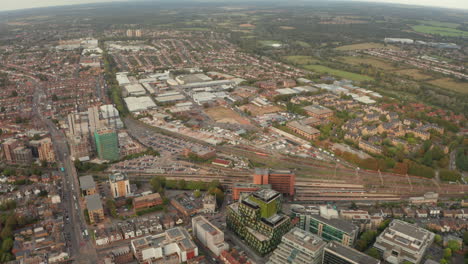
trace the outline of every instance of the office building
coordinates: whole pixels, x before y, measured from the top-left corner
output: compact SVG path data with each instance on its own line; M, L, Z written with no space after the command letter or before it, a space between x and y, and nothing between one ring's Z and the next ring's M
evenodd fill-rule
M294 228L282 237L282 241L279 245L278 248L274 250L267 264L282 264L286 263L297 264L320 264L322 261L324 247L325 247L327 243L317 236L309 232L296 228Z
M111 191L113 198L125 197L129 195L131 192L130 187L130 183L128 177L125 173L116 173L109 175L109 182Z
M97 194L92 194L94 195L89 195L85 197L87 210L88 210L88 214L90 221L91 224L98 223L104 220L104 212L101 200L99 195Z
M116 131L112 129L108 128L103 128L95 131L94 134L96 148L99 159L105 160L114 161L119 159L119 150L118 137Z
M164 264L178 264L194 258L198 256L198 248L192 240L186 229L181 227L176 227L167 230L163 233L155 235L146 236L141 238L135 239L131 241L131 248L139 263Z
M317 235L321 237L326 241L336 241L346 246L353 246L357 238L359 232L359 228L355 225L350 222L344 220L338 219L327 219L321 216L317 215L306 215L304 221L304 226L300 227L303 229Z
M228 206L226 219L227 227L243 239L252 248L262 255L264 255L274 250L281 241L281 237L291 229L291 223L289 217L279 212L281 205L281 194L274 190L260 189L241 201L232 204Z
M92 175L87 175L85 176L79 177L80 189L83 196L86 196L96 194L96 184L94 180Z
M380 260L378 260L365 254L354 249L343 245L335 241L330 241L324 249L323 258L322 264L381 264Z
M295 175L292 171L288 170L272 170L260 168L256 168L254 174L253 179L253 183L262 185L267 184L271 185L272 189L285 195L293 196L295 192Z
M203 216L197 216L192 219L192 227L194 236L206 247L211 251L214 255L219 256L223 250L229 250L229 245L224 242L224 233L211 223Z
M431 232L412 224L399 220L393 220L389 225L377 238L374 247L379 251L386 262L394 264L398 264L407 261L416 264L420 263L427 249L433 242L435 235Z
M19 141L15 139L11 138L10 138L1 144L2 148L2 149L5 159L8 163L14 163L15 161L15 156L13 152L14 149L19 146Z

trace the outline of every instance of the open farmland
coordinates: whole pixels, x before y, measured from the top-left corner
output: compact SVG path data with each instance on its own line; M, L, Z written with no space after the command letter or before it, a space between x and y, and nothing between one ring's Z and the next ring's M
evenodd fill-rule
M321 73L326 73L340 77L356 81L369 81L374 79L371 77L355 73L340 70L334 69L321 65L307 65L303 67L308 70L315 71Z
M414 25L416 26L412 26L412 29L417 32L428 34L445 36L452 37L468 37L468 32L452 28L445 27L441 27L422 25Z
M363 56L349 56L347 57L343 57L341 58L344 62L355 65L365 64L370 65L377 68L388 70L392 70L396 69L392 64L391 62L387 62L383 60L372 58L367 56L361 57Z
M312 64L319 62L320 61L316 59L311 56L302 56L298 55L296 56L292 55L294 56L286 56L283 58L287 59L285 60L293 64L303 65Z
M405 69L401 70L395 71L395 73L403 75L408 76L416 80L426 80L432 78L432 76L422 73L420 70L416 69Z
M466 94L468 94L468 83L466 82L459 82L452 80L454 79L446 78L441 78L443 79L439 79L428 82L428 83L447 89Z

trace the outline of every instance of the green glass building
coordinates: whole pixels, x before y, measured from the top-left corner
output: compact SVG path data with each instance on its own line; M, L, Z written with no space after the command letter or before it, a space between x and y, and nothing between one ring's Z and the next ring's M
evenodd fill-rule
M274 250L281 241L282 236L288 232L292 228L290 218L280 212L281 208L281 200L282 196L279 192L269 189L260 189L239 202L232 204L228 206L226 219L227 227L244 240L252 248L262 255L265 255Z
M120 159L119 151L118 136L115 130L107 128L103 128L95 131L94 136L96 147L97 152L99 159L113 161Z

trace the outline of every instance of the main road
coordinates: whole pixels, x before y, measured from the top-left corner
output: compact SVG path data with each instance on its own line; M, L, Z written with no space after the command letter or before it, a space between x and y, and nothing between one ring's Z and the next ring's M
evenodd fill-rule
M62 169L63 182L63 199L62 203L66 217L64 228L64 235L69 241L69 251L72 259L77 263L97 263L98 259L96 251L93 244L88 236L84 236L84 230L87 230L85 219L79 202L80 198L80 191L76 169L71 159L66 138L63 132L59 130L53 122L49 119L45 118L40 110L41 106L45 104L44 100L46 97L44 93L43 88L39 82L35 81L35 87L33 99L33 115L37 121L43 124L48 130L52 140L57 162Z

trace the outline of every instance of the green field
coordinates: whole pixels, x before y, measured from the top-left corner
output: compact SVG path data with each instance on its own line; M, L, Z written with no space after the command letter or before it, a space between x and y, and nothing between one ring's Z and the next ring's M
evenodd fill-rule
M390 45L386 45L382 43L366 42L368 43L357 43L359 44L346 45L335 48L337 50L344 51L361 50L377 48L383 48L398 49L397 47Z
M310 44L306 43L308 42L300 41L295 41L296 44L304 48L308 48L311 47Z
M326 73L337 76L343 78L352 80L357 81L369 81L373 80L373 78L368 76L363 75L345 71L334 69L321 65L307 65L303 67L305 68L305 69L322 73Z
M297 55L295 56L285 56L284 59L291 63L301 65L314 64L319 62L320 61L311 56L303 56Z
M426 25L438 27L455 28L457 28L460 24L445 22L436 21L432 20L419 20L418 22L421 24Z
M468 83L466 82L459 82L454 80L450 78L441 78L443 79L439 79L428 82L429 83L440 87L458 92L465 94L468 94Z
M393 63L382 60L366 56L349 56L345 57L341 57L340 59L349 64L356 65L365 64L370 65L377 68L388 70L393 70L396 68L391 64Z
M452 28L444 27L429 26L423 25L416 25L411 28L417 32L428 34L437 34L442 36L457 37L468 37L468 32Z

